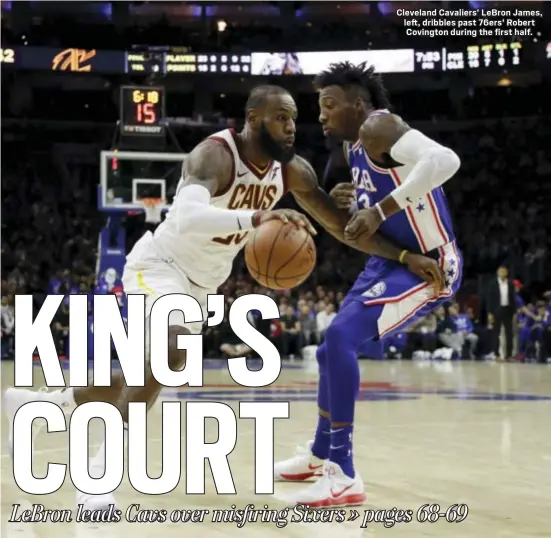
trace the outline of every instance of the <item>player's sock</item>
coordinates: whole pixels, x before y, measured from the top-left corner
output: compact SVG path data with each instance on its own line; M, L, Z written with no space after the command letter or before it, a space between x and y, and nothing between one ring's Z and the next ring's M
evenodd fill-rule
M329 393L327 379L327 364L326 362L327 358L325 345L322 344L316 351L316 356L319 366L318 399L318 409L329 412ZM318 422L316 432L312 449L312 453L317 457L321 459L326 459L329 457L330 445L330 432L331 426L329 418L325 417L320 414L318 417Z
M360 373L357 355L357 351L362 343L368 339L375 339L378 333L377 320L381 313L383 306L365 306L364 303L352 301L342 309L326 331L325 342L327 353L327 373L329 386L330 414L332 427L330 455L329 460L339 464L347 476L354 477L354 469L352 459L352 433L356 398L359 390Z
M332 426L331 433L330 461L338 464L346 475L352 478L355 476L352 453L352 442L353 424L343 426Z
M331 424L329 418L318 415L318 422L313 445L312 446L312 453L317 457L321 459L326 459L329 457L331 436Z
M92 478L100 478L105 474L106 459L105 440L99 448L95 456L90 459L89 464L89 473ZM128 437L128 425L124 422L123 439L123 446L127 445Z

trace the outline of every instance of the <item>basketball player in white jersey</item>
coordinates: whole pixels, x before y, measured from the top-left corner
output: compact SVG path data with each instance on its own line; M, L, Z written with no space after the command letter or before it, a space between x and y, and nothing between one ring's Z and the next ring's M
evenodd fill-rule
M309 163L295 154L294 143L297 110L294 100L286 90L277 86L260 86L253 90L246 104L246 125L241 133L229 129L210 136L193 149L183 164L183 175L167 217L153 233L147 232L136 244L128 256L123 278L125 294L146 294L146 316L150 313L153 304L161 295L178 293L191 295L200 303L206 320L208 316L206 307L208 294L215 294L230 274L234 258L246 242L247 234L263 223L273 219L293 222L315 233L305 216L293 210L273 208L286 191L290 191L298 203L330 233L344 243L344 230L349 218L318 185L316 174ZM113 373L112 386L70 388L53 392L37 392L11 388L6 392L4 403L11 425L16 410L26 402L40 400L55 402L69 414L78 405L95 400L116 404L126 422L128 402L146 402L151 408L163 388L149 372L145 387L125 387L121 372ZM185 323L182 312L170 313L168 355L170 369L180 370L185 363L185 350L177 349L177 335L201 333L203 323ZM435 260L419 255L409 255L404 261L413 272L437 287L442 286L443 276ZM361 251L399 261L402 250L375 233L367 242L362 239L347 244ZM77 491L77 502L89 509L103 509L116 502L112 495L91 496ZM103 445L89 463L90 476L102 477L105 465L105 453Z

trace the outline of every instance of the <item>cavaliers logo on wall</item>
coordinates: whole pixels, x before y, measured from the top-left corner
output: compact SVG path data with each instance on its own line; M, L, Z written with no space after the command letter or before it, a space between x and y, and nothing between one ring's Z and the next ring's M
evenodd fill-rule
M89 62L92 58L96 56L96 50L72 49L65 49L54 57L52 61L52 70L76 72L89 72L92 70L92 66Z

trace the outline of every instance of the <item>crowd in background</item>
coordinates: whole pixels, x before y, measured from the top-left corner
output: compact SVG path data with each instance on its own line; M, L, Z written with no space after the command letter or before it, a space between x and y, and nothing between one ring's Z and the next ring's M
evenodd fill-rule
M512 127L500 122L464 130L441 132L438 139L454 148L462 157L462 169L445 187L455 221L459 244L465 255L465 281L456 303L431 315L406 331L384 341L380 350L367 351L374 356L410 358L431 356L475 358L513 357L547 360L551 331L549 303L550 220L546 218L545 199L551 199L551 166L545 146L550 137L550 123L543 118L529 128L522 124ZM47 293L93 293L97 285L95 271L97 234L106 217L96 211L97 162L77 162L52 149L52 141L37 132L29 132L23 137L5 135L2 165L2 357L13 357L14 294L33 294L37 310ZM318 264L311 278L300 288L273 295L280 306L281 319L267 324L253 319L277 344L284 357L302 357L302 348L320 343L348 288L365 263L365 257L322 233L317 238ZM525 286L514 295L521 298L511 318L511 336L500 351L498 330L508 326L496 319L497 312L491 310L486 292L499 264L509 268L508 280L517 279ZM209 357L230 356L243 350L227 324L206 331L205 351ZM252 291L266 293L248 276L241 256L236 260L234 274L222 288L229 304L238 296ZM63 306L53 324L61 355L65 353L68 330L68 309ZM128 216L126 226L130 247L143 231L143 216ZM298 148L316 163L321 178L328 153L313 156L312 147ZM191 145L205 134L188 130L184 138ZM325 186L329 190L333 183L348 179L344 174L329 179ZM286 198L283 203L293 206L293 199Z

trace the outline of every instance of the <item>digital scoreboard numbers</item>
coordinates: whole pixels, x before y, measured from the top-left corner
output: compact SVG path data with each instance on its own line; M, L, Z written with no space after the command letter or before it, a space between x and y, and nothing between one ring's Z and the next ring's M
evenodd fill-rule
M197 57L197 69L199 73L250 74L251 68L251 55L225 54L199 54Z
M164 59L164 72L167 74L173 73L228 74L250 74L251 59L251 55L227 54L222 54L218 53L208 54L172 53L166 53Z
M136 86L121 86L120 118L121 131L123 135L160 136L165 135L165 128L163 121L165 114L165 95L164 88L160 87Z
M479 45L471 45L461 50L453 50L445 47L435 50L414 51L415 72L432 71L479 70L509 68L521 65L522 59L522 45L519 41L509 43L495 43Z
M440 70L440 66L442 63L443 50L435 50L433 51L415 51L414 54L415 65L415 69L421 71L425 71Z
M469 68L505 68L520 65L520 57L522 44L517 41L512 43L500 43L468 46L467 51Z

